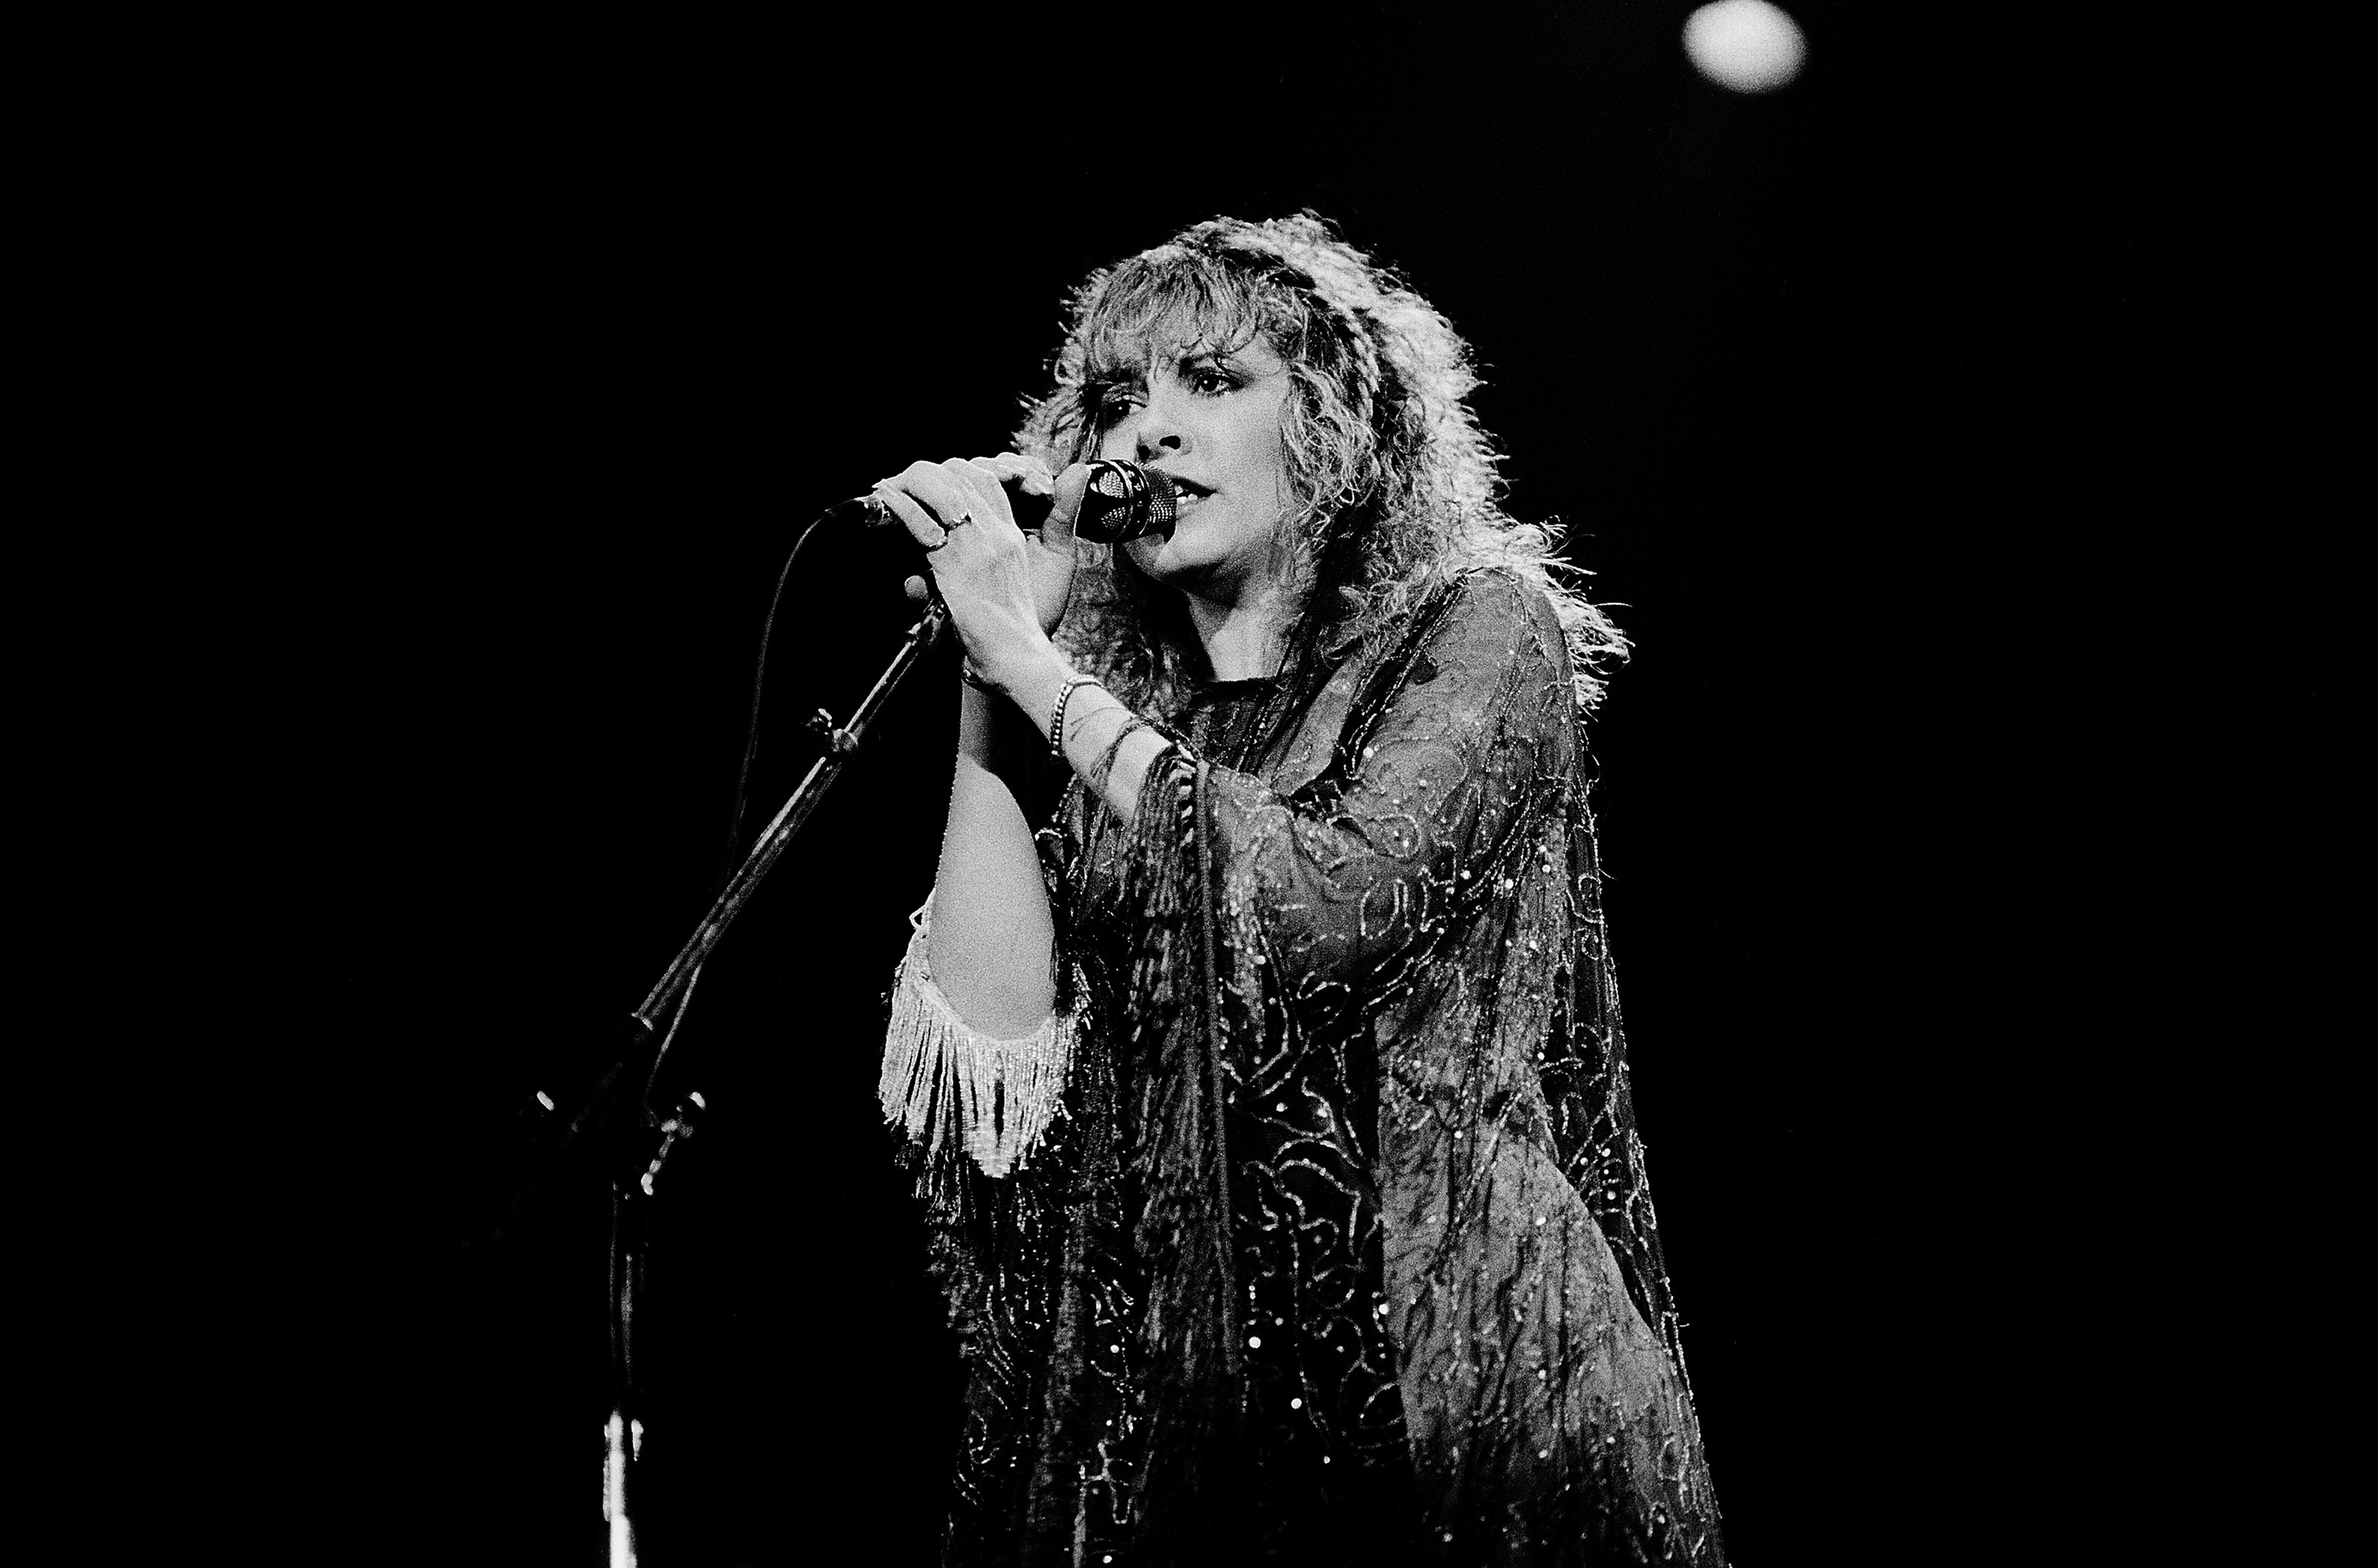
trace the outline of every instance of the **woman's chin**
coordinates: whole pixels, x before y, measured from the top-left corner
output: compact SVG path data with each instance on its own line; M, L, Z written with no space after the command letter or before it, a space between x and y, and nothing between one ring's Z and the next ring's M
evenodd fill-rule
M1134 551L1133 559L1143 573L1153 580L1170 585L1178 585L1177 580L1195 577L1207 563L1195 547L1195 539L1185 540L1176 532Z
M1143 575L1161 584L1197 596L1234 599L1250 582L1259 580L1271 566L1271 556L1259 548L1250 548L1232 526L1200 525L1197 520L1184 520L1173 532L1159 540L1152 536L1134 544L1132 559Z
M1142 559L1143 569L1159 578L1169 572L1198 572L1211 569L1226 553L1224 537L1197 514L1198 508L1189 507L1176 521L1172 529L1155 541L1155 548Z

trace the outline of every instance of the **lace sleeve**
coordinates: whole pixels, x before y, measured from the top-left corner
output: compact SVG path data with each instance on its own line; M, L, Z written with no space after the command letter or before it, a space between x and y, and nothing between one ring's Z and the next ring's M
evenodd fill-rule
M1513 829L1531 797L1564 788L1574 759L1573 694L1558 623L1516 582L1500 575L1476 578L1374 678L1386 691L1340 741L1335 760L1308 784L1284 796L1246 774L1214 769L1210 789L1220 892L1238 964L1269 967L1271 984L1305 1003L1331 993L1387 996L1510 876L1509 855L1526 849Z
M1076 1030L1076 1012L1062 1007L1030 1035L1015 1040L992 1037L968 1026L931 978L928 955L931 900L911 916L912 937L895 979L879 1085L879 1099L886 1118L923 1147L929 1162L946 1143L962 1148L989 1177L1005 1177L1024 1166L1063 1110L1062 1097Z

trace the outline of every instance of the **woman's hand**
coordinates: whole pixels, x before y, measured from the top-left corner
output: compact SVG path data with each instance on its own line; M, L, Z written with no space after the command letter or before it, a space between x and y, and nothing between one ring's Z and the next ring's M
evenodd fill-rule
M1009 453L999 457L917 463L878 485L876 492L926 550L933 577L974 668L989 682L1010 691L1019 664L1046 653L1069 600L1075 564L1074 521L1087 486L1087 470L1078 463L1054 481L1038 461ZM1004 486L1010 481L1026 494L1054 496L1054 508L1036 539L1016 526Z

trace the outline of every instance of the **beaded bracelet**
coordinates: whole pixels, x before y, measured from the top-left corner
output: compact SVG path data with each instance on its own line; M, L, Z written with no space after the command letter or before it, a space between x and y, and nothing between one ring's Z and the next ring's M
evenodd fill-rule
M1067 705L1074 691L1081 686L1098 684L1094 677L1083 675L1076 675L1067 679L1057 699L1048 731L1051 758L1059 761L1064 760L1063 741L1064 733L1063 723Z
M1065 732L1064 718L1071 697L1079 687L1097 683L1094 677L1077 674L1066 679L1056 700L1048 729L1048 736L1052 758L1063 761Z

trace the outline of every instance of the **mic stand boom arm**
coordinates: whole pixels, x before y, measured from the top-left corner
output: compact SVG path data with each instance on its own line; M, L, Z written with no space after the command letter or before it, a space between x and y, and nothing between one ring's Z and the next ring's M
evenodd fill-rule
M516 1188L494 1226L493 1240L500 1244L526 1212L533 1200L578 1146L615 1123L622 1098L654 1065L662 1022L687 993L698 971L863 741L866 733L893 694L939 640L947 626L947 614L936 595L845 725L819 724L825 749L776 815L763 829L703 918L627 1021L626 1036L616 1057L550 1138L532 1171ZM648 1196L660 1160L655 1158L638 1184ZM642 1107L646 1131L659 1131L659 1121ZM659 1143L664 1157L671 1139Z

